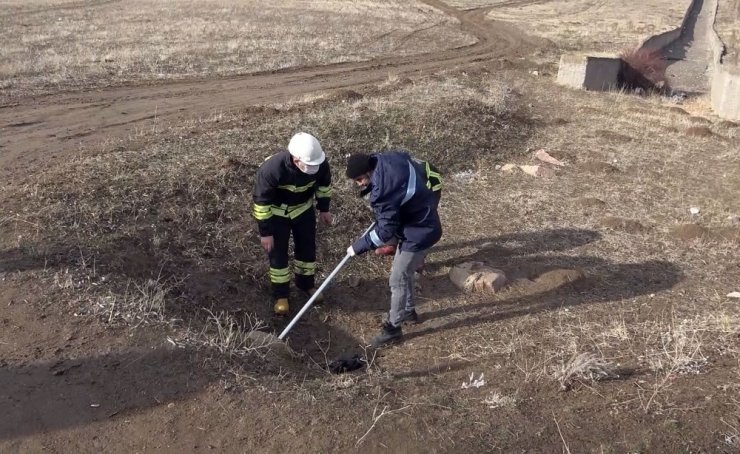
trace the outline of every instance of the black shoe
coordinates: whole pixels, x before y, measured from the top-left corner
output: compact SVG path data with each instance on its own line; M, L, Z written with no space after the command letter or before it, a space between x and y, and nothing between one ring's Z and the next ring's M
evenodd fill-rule
M381 333L373 339L371 345L376 348L400 342L403 340L403 335L402 330L400 326L396 327L393 326L389 323L385 323L382 328Z
M401 322L404 324L415 325L421 322L418 315L416 311L414 310L410 310L412 311L404 311L404 312L401 318Z

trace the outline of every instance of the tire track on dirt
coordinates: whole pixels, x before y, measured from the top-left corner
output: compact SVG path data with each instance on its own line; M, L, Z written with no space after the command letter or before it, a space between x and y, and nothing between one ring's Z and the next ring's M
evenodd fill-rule
M9 14L4 14L1 16L22 15L26 15L59 11L64 11L85 8L99 7L121 2L123 0L91 0L89 1L81 1L68 3L44 8L24 9L13 11Z
M459 48L406 57L386 57L367 61L288 69L229 78L196 80L123 87L92 91L59 94L19 100L19 105L0 110L0 174L6 177L23 177L29 168L46 165L50 155L61 158L81 148L94 146L108 139L121 138L149 125L154 114L159 126L198 118L218 112L238 110L248 106L282 102L313 92L358 87L381 82L391 73L408 76L457 67L479 61L505 57L514 58L531 54L532 50L543 47L545 41L528 36L511 24L485 19L491 7L462 11L437 0L423 0L429 5L458 20L462 29L477 38L477 43ZM25 126L9 128L12 124Z

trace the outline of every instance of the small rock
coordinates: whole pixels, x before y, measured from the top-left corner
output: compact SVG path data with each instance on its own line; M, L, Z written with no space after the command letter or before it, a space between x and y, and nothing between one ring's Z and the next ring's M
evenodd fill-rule
M515 164L504 164L504 165L500 167L500 170L504 172L512 172L514 171L519 167Z
M354 275L350 275L347 280L350 287L355 288L359 286L361 281L359 276Z
M173 402L172 402L168 404L167 407L168 408L173 408L175 407L175 403Z
M690 209L690 213L695 216L696 214L697 216L700 212L700 208L696 207L691 207Z
M734 291L736 292L732 292L728 294L727 293L727 297L736 299L740 299L740 292L738 291Z
M532 176L537 177L542 177L549 178L555 176L555 172L552 168L545 167L538 165L522 165L518 167L525 173Z
M467 292L479 292L490 291L495 292L499 291L507 284L507 280L503 271L489 267L481 262L466 262L452 268L449 274L451 281L459 288Z
M534 70L529 73L534 76L539 76L539 71L535 70Z
M534 153L534 157L539 160L553 165L560 166L565 166L565 163L553 157L543 149L539 149Z

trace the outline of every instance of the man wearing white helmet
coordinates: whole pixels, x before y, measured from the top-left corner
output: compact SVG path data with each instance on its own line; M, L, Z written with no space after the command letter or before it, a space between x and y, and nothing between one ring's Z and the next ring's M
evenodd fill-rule
M330 212L331 180L330 167L320 144L314 136L300 131L291 138L287 151L280 152L267 159L258 170L253 196L254 204L253 214L257 221L262 245L269 256L270 264L269 274L271 282L275 314L282 316L289 314L289 303L291 275L288 252L289 240L292 231L294 246L294 269L296 286L310 296L315 292L316 220L314 201L319 212L319 219L328 226L334 221Z

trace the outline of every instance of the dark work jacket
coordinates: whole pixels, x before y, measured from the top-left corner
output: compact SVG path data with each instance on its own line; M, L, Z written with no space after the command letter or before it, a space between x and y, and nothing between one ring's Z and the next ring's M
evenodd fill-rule
M321 164L318 172L313 175L306 174L296 167L289 152L284 151L276 154L267 159L260 167L257 173L253 195L253 215L257 219L259 230L261 236L269 236L273 234L272 223L275 216L292 219L308 211L312 211L314 197L318 210L324 212L329 211L331 196L331 173L328 159Z
M357 240L353 245L355 252L359 254L375 249L395 238L399 239L401 251L418 252L429 248L440 240L442 233L441 222L437 211L438 199L434 192L428 187L424 162L414 159L406 152L393 151L372 156L377 160L370 181L371 190L369 200L375 214L377 225L367 234Z

